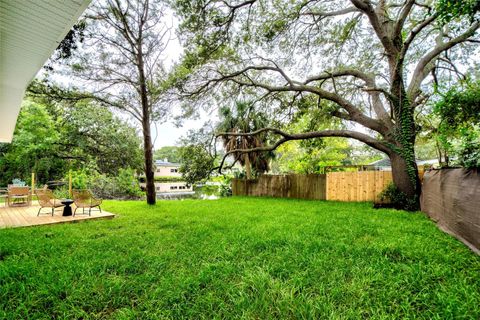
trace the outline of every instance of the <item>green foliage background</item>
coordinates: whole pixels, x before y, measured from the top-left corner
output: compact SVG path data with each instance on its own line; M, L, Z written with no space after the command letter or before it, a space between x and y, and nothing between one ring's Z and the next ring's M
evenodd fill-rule
M166 159L170 162L174 163L178 163L180 161L179 154L179 147L175 146L164 146L154 151L154 159L157 160L162 160Z
M437 138L444 149L452 160L446 165L453 164L458 164L467 168L480 167L480 81L465 83L463 87L452 87L434 107L434 112L440 119Z
M117 175L122 168L140 169L142 165L141 141L137 135L135 129L116 117L110 110L85 102L72 105L61 104L38 98L29 98L24 101L11 144L0 144L0 185L11 183L12 179L19 178L29 182L33 171L36 175L37 184L64 178L68 171L86 169L90 172L96 172L107 175Z

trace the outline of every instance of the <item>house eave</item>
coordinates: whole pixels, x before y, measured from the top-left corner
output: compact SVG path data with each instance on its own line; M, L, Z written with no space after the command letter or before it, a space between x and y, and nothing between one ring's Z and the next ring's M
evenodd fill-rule
M32 1L0 0L0 142L11 142L17 119L26 88L52 54L87 7L91 0L70 0Z

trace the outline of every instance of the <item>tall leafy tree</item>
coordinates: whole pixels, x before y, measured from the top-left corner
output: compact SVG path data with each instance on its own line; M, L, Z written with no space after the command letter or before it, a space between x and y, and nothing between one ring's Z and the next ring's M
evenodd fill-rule
M17 178L25 180L29 179L31 172L35 172L40 181L58 178L66 170L67 164L59 155L59 144L61 140L62 131L58 129L57 124L45 106L35 104L31 101L25 101L20 112L13 138L11 144L2 144L0 147L0 179L3 185L11 182L13 178Z
M141 166L143 159L141 149L141 141L137 134L135 129L113 115L108 109L100 108L94 103L83 102L73 105L51 103L43 99L26 99L23 104L11 144L0 144L0 184L10 183L13 178L28 180L32 171L37 174L37 181L43 183L49 180L62 179L69 169L81 169L87 167L103 174L116 175L121 168L130 168L138 170Z
M408 197L416 198L421 190L416 163L414 145L419 129L415 118L434 91L434 82L446 84L455 80L460 66L473 67L468 57L476 53L480 23L475 9L456 13L446 18L444 5L437 8L437 2L412 0L394 1L347 0L339 1L322 0L291 2L274 0L209 1L203 0L177 0L177 11L182 18L182 34L187 51L183 64L178 68L176 84L187 98L210 104L215 100L237 99L240 95L251 95L268 107L269 113L281 116L293 115L300 110L298 100L307 99L319 101L309 105L348 124L345 129L330 129L298 133L285 131L278 127L266 127L250 133L229 133L233 136L253 136L267 133L278 138L272 145L242 150L246 152L270 151L287 141L327 137L340 137L356 139L386 154L391 159L394 184Z
M72 106L53 106L49 108L52 115L56 120L62 133L61 141L59 143L62 147L61 155L66 159L79 160L78 168L91 161L93 167L101 173L109 175L116 175L121 168L130 168L138 171L142 170L143 155L141 147L142 143L136 129L125 121L120 119L107 109L99 107L97 102L84 100Z
M187 134L180 139L180 146L178 154L181 165L179 168L183 178L187 183L192 184L208 179L217 161L217 153L216 146L214 142L215 138L212 134L213 127L208 123L198 130L189 130Z
M269 160L273 157L272 153L253 152L249 153L236 153L236 150L252 149L264 146L266 142L265 135L239 136L229 134L232 133L247 133L264 127L268 121L266 115L255 111L254 107L251 103L241 102L235 102L234 108L224 107L220 109L220 121L217 126L218 134L221 138L226 152L235 153L235 160L238 160L245 169L247 179L252 179L252 168L257 173L263 173L269 171Z
M84 36L82 45L68 58L71 68L67 74L80 82L82 92L88 92L76 96L95 100L104 106L123 111L141 125L143 138L147 199L147 204L155 204L156 200L153 165L153 148L151 128L153 122L164 120L168 111L168 104L162 102L161 82L165 74L163 63L165 50L170 38L170 29L164 22L164 16L167 9L164 2L160 1L106 0L101 0L92 4L85 17L86 25L83 32Z
M439 117L440 121L433 131L437 138L444 152L444 157L445 163L448 167L450 160L450 155L457 159L454 162L458 163L465 167L480 167L480 81L468 83L462 88L458 87L451 88L435 105L434 109L435 115Z
M154 152L154 158L157 160L162 160L166 159L170 162L178 163L180 161L179 152L180 147L174 146L165 146L160 148Z
M203 181L209 178L215 160L202 144L189 144L185 146L182 146L179 150L179 156L181 160L180 172L182 173L182 177L184 181L191 185L198 182Z

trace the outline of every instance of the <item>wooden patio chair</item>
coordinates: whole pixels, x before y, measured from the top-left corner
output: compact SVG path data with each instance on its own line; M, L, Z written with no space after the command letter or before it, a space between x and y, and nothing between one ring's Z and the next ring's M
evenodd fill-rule
M8 190L9 189L4 188L0 189L0 199L4 198L4 204L6 208L8 204Z
M43 208L51 208L51 213L53 217L54 214L54 210L57 208L62 207L64 206L59 199L56 199L56 198L51 190L44 188L42 189L38 189L34 192L37 196L40 207L37 214L38 217L40 213Z
M73 216L75 216L77 208L82 208L83 212L84 215L85 213L85 208L89 208L88 212L89 216L91 216L91 212L93 208L98 208L99 211L102 212L100 205L102 204L102 200L100 199L96 199L93 195L90 190L73 190L72 193L73 193L73 197L74 203L76 207L74 211Z
M27 186L11 186L8 190L8 206L10 206L16 202L19 203L29 205L31 204L31 197L30 188Z

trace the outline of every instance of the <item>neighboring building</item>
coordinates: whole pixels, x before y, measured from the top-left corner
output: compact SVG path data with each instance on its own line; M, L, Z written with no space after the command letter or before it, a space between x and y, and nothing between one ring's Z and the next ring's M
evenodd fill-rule
M391 171L391 162L389 158L385 158L378 160L368 164L368 167L372 168L373 170L384 171Z
M168 162L168 158L163 160L156 160L155 163L155 177L181 177L179 170L180 165L181 164Z
M155 182L155 189L157 193L189 193L193 192L193 188L191 185L187 185L186 182L182 181L167 181L165 182ZM146 187L146 183L142 182L144 183L140 183L140 187L143 189L147 188Z
M157 193L174 193L189 192L193 192L193 190L192 186L188 186L185 182L155 182L155 188Z
M163 181L155 181L155 189L157 193L192 193L194 188L183 181L179 181L179 178L181 178L181 174L179 171L180 163L175 163L169 162L167 158L163 160L155 160L155 170L154 177L158 179L159 178L164 178ZM140 183L141 187L145 189L145 183ZM168 178L172 178L170 182Z
M389 158L385 158L368 164L368 167L372 167L374 169L372 170L385 171L391 171L391 163ZM431 159L427 160L416 160L417 166L435 166L439 164L437 159Z

